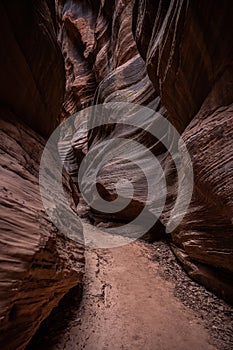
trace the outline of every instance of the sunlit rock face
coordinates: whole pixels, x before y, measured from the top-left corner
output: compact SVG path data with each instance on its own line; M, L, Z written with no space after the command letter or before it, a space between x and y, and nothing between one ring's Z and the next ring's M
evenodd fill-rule
M149 1L145 0L103 1L57 1L59 31L58 35L65 60L67 82L63 116L67 116L91 104L121 101L141 104L161 113L171 122L182 136L189 150L194 170L194 193L188 212L177 229L172 232L173 250L191 276L228 300L232 300L232 266L233 240L232 217L233 182L232 145L233 136L232 109L232 59L233 52L231 8L230 1L224 1L220 8L218 1L195 2L183 1ZM167 186L167 198L165 207L160 219L160 225L166 226L177 196L177 174L169 154L160 143L141 130L135 130L117 125L109 127L102 126L85 133L87 126L95 125L95 116L90 119L85 115L72 142L74 157L78 154L77 171L81 160L91 150L98 148L101 156L101 142L119 137L138 141L153 150L166 174ZM97 177L98 189L104 199L111 200L116 198L115 184L124 177L135 185L136 190L132 201L125 211L109 215L90 209L89 215L96 224L111 221L119 222L132 220L145 204L146 186L141 173L130 164L114 159L103 167ZM154 193L155 200L158 194ZM156 225L154 231L156 237Z
M84 249L73 241L66 238L66 232L59 232L49 219L43 207L40 196L39 183L39 169L40 159L46 142L42 135L48 136L56 126L64 94L64 73L63 60L57 42L54 24L55 20L55 9L51 1L2 1L0 5L0 39L2 52L1 57L1 104L0 108L1 118L0 122L1 134L1 187L0 272L0 349L24 349L41 323L50 313L64 295L74 286L81 282L84 268ZM69 178L66 174L64 178L65 188L71 204L74 206Z

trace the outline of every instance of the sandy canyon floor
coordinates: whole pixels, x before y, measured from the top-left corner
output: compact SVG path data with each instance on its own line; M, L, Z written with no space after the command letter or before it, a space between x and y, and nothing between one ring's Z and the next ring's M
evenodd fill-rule
M135 350L203 350L209 350L220 349L229 350L233 348L232 330L232 308L197 284L189 279L178 264L166 243L160 242L150 245L141 241L137 241L131 244L117 248L109 249L86 249L86 271L83 290L83 297L80 305L73 291L72 301L68 299L53 312L50 318L43 325L28 348L32 349L71 350Z

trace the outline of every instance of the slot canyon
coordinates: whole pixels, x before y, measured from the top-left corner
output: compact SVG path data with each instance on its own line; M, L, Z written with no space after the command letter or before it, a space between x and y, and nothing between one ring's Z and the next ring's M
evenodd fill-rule
M0 349L5 350L140 350L233 350L233 39L233 7L230 0L3 0L0 2L1 86L0 97L1 153L0 300Z

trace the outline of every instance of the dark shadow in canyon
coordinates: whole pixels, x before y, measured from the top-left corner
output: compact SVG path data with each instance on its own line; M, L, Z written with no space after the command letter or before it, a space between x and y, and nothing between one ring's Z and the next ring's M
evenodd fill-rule
M48 318L44 320L26 348L26 350L45 349L51 349L52 345L56 344L59 340L60 335L66 330L70 322L75 320L80 304L82 297L83 292L83 288L81 284L79 284L72 288L61 300L56 308L54 308Z

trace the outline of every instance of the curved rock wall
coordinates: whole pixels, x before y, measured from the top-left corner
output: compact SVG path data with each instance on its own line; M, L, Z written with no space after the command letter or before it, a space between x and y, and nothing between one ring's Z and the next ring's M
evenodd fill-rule
M220 9L218 1L192 2L186 1L110 0L88 1L74 0L60 1L40 0L36 2L26 0L21 2L15 1L2 1L0 5L1 73L0 107L1 115L1 180L0 285L0 346L4 349L23 349L43 320L68 290L81 281L84 265L83 248L67 238L50 223L43 208L39 195L38 176L39 162L46 140L41 136L48 136L60 120L90 104L120 101L137 103L151 108L167 117L182 135L189 150L194 168L195 182L193 198L188 212L179 227L172 233L173 251L192 277L229 301L233 301L232 271L233 237L233 156L232 152L233 128L233 109L232 100L233 62L231 2L227 0L223 1ZM120 137L139 142L152 150L159 160L167 176L168 193L166 205L158 223L151 231L158 238L171 213L175 200L177 184L176 172L168 152L153 138L143 131L116 125L98 127L87 133L87 122L90 127L95 120L88 120L84 112L71 146L74 165L71 175L75 176L80 162L90 149L98 149L100 158L104 153L100 142ZM143 175L128 163L115 159L103 167L98 175L99 190L105 199L112 200L116 195L116 183L123 178L132 181L136 189L133 200L125 211L108 215L90 209L89 215L96 225L106 225L110 220L113 224L131 221L144 206L147 193ZM72 207L78 203L76 189L65 174L65 187ZM64 67L56 36L61 45L65 63ZM61 105L64 94L65 74L66 78L65 101L61 112ZM153 200L159 200L158 193L152 193Z
M161 101L168 111L168 118L182 135L188 148L193 164L195 185L193 199L188 212L181 225L176 231L172 233L173 241L179 249L173 248L193 277L232 302L233 295L232 280L233 228L233 212L232 208L233 192L233 103L233 55L231 1L224 1L220 7L217 1L194 2L190 1L159 1L153 2L140 0L135 2L133 22L133 29L139 50L142 54L147 66L147 70L156 92L161 97Z
M1 59L0 63L1 67L1 88L0 92L1 100L1 104L8 108L36 131L45 136L47 136L54 130L63 100L65 79L64 75L63 60L56 39L56 32L50 12L49 6L55 10L55 8L52 1L39 1L36 6L31 0L25 0L20 4L16 1L2 1L0 5L1 7L1 32L0 36L2 51Z
M233 272L231 263L233 251L232 200L233 181L232 154L233 125L232 120L232 31L231 2L227 0L219 5L219 1L171 1L127 0L84 2L79 0L73 1L57 2L60 38L66 63L67 84L64 115L68 116L94 101L98 103L117 101L133 102L147 106L163 114L180 132L188 147L194 168L195 181L193 198L188 212L178 229L172 233L173 250L191 276L228 300L233 300L232 287ZM88 150L98 148L101 156L101 141L121 136L138 141L151 148L158 158L167 176L168 194L165 208L160 220L165 226L174 205L177 188L177 179L173 164L168 153L153 139L148 139L148 135L140 131L122 128L117 125L112 127L103 127L96 128L83 138L83 129L81 125L73 143L74 161L77 154L82 153L82 159ZM119 221L130 221L145 203L145 186L140 173L125 163L113 160L102 169L98 176L99 190L104 198L110 200L116 197L115 184L123 177L130 179L139 190L134 194L134 200L125 212L115 213L111 216L91 210L89 214L96 223L112 220ZM154 229L155 236L159 228L157 225ZM84 121L91 125L95 120Z
M64 233L60 232L50 223L41 201L38 180L39 163L46 140L40 135L49 135L56 125L64 94L64 70L62 56L57 43L54 26L55 20L55 8L52 1L38 0L40 1L2 1L0 5L0 14L1 76L0 105L1 149L0 153L1 163L1 190L0 269L0 348L9 350L22 349L26 346L42 321L46 318L62 297L74 286L81 282L84 268L84 256L83 248L67 238ZM71 197L72 189L68 175L64 179L66 191L72 205L73 201Z
M65 103L64 102L65 116L77 111L86 105L93 103L99 104L116 101L128 102L141 104L155 109L160 108L160 102L148 77L145 64L138 52L132 31L132 20L133 2L129 0L123 1L103 1L97 4L85 4L81 1L66 1L64 6L58 5L58 18L61 23L59 37L62 43L63 52L66 62L66 73L67 79ZM118 125L112 127L102 126L92 130L83 138L87 126L83 129L84 118L88 117L83 115L83 121L79 124L77 132L71 143L74 154L73 164L78 154L78 164L89 149L94 148L107 138L112 139L122 136L137 140L147 145L152 144L154 140L147 139L140 131L131 130L125 131ZM121 177L132 177L132 169L118 161L114 161L104 167L99 175L99 188L105 198L112 199L116 196L115 184ZM96 223L103 221L109 222L115 220L123 222L131 220L144 205L145 197L143 186L145 181L140 173L135 172L133 181L139 189L134 201L134 210L130 206L127 211L107 216L93 210L88 213ZM74 88L75 81L89 89L89 78L94 76L95 83L87 94L80 88ZM82 56L82 65L72 59L78 55ZM89 64L88 74L83 75L84 67ZM86 120L90 129L95 120ZM104 155L104 150L99 147L99 156ZM67 45L67 35L69 35L68 43L73 45ZM72 67L67 64L72 61ZM63 147L67 147L66 140ZM73 168L72 175L76 175ZM83 27L79 25L83 22Z

